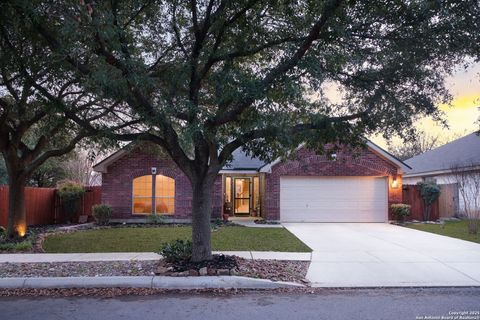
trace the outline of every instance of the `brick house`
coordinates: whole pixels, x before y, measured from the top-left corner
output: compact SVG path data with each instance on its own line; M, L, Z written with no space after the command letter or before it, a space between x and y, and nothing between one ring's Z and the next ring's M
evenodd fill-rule
M402 202L402 174L408 167L402 162L371 142L367 142L367 148L353 151L347 148L342 148L330 157L319 155L301 146L295 156L287 160L278 159L271 163L265 163L258 159L249 157L239 149L234 153L232 162L225 166L219 174L215 183L212 213L213 219L221 216L224 207L231 208L233 216L247 216L289 222L384 222L390 219L388 207L393 203ZM151 213L161 214L175 220L186 220L190 218L192 194L189 180L167 155L148 144L138 144L118 151L94 166L94 170L102 174L102 202L113 207L113 218L118 221L127 221L142 218Z

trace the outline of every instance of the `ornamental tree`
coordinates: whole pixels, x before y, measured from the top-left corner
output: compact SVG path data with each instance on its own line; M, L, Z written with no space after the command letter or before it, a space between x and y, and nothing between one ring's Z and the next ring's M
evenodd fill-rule
M417 183L420 193L422 199L424 204L423 215L423 221L430 221L432 206L438 199L441 193L441 187L434 182L424 182L422 181Z
M192 212L193 261L211 259L210 222L213 183L223 165L231 160L231 153L238 148L265 159L271 159L295 149L301 142L320 153L327 143L361 146L364 142L362 137L379 132L388 138L395 133L403 137L412 135L412 121L427 115L440 121L442 115L435 105L450 98L442 80L467 55L479 57L479 5L477 0L455 1L352 1L330 0L316 1L200 0L182 1L174 0L162 1L136 0L90 1L86 0L12 1L2 5L2 15L20 17L33 42L42 43L48 50L50 59L63 62L65 73L74 74L83 89L104 99L117 99L132 114L142 120L142 126L133 128L127 133L109 129L111 138L126 140L148 140L162 147L190 180L193 191ZM92 125L74 115L70 117L85 128ZM330 99L326 92L336 88L338 99Z

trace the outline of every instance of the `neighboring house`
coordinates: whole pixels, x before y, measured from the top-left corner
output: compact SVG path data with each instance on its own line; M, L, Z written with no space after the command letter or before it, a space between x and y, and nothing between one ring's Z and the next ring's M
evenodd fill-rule
M301 147L294 158L284 161L278 160L268 163L250 157L240 150L234 152L232 161L219 174L214 188L212 218L221 217L225 203L232 207L234 216L258 216L269 220L317 222L384 222L389 220L388 209L390 204L402 202L402 174L407 167L404 163L369 141L366 148L353 152L346 148L337 151L334 161ZM155 212L176 219L189 219L191 214L191 205L192 193L189 180L170 158L161 152L155 152L146 143L122 149L94 166L94 170L102 173L102 202L111 205L113 209L113 218L119 221L132 220Z
M453 214L461 213L464 211L465 205L461 195L462 190L458 190L463 186L467 196L473 194L476 182L480 177L480 137L476 132L468 135L417 156L410 158L404 162L413 168L404 174L403 183L407 185L414 185L421 181L432 181L444 186L441 192L449 192L447 201L453 201L452 207L455 207ZM453 192L446 185L454 187ZM463 179L463 183L458 179ZM480 198L477 202L480 203ZM447 214L442 216L449 216Z

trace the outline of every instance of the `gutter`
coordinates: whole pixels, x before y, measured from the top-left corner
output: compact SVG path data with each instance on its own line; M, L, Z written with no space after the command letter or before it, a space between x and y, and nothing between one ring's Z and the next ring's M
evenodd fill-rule
M175 290L182 289L186 290L207 289L258 289L263 290L267 289L290 288L301 288L306 286L299 283L276 281L238 276L213 276L191 277L148 276L119 276L115 277L54 277L32 278L27 277L15 278L0 278L0 289L41 289L64 288L146 288Z

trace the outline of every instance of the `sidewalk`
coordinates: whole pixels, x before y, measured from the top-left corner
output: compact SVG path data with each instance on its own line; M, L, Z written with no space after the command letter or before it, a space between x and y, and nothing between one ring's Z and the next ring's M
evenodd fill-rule
M134 253L120 253L71 253L67 254L61 253L50 254L46 253L28 254L0 254L0 263L37 263L60 262L76 262L99 261L129 261L133 260L140 261L161 259L160 255L152 252ZM250 251L222 251L220 252L213 252L217 254L234 255L247 259L262 260L286 260L307 261L311 261L311 252L272 252Z

